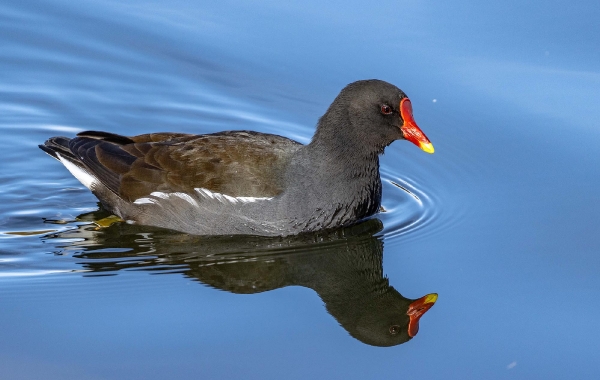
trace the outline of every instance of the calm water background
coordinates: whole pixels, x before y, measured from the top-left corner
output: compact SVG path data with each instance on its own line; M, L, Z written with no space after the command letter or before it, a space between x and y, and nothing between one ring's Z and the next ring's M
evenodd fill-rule
M4 0L0 8L0 377L8 379L292 378L486 378L598 378L600 262L600 154L600 2L511 1L494 4L473 1L391 2L268 2L116 1ZM182 235L118 226L96 231L90 221L99 219L95 198L58 163L36 148L48 137L95 129L131 135L154 131L211 132L230 129L250 129L281 134L307 143L318 118L345 84L374 77L399 85L412 99L416 120L435 145L436 153L429 156L407 142L395 142L382 158L384 185L383 231L370 238L383 243L383 271L397 290L410 299L437 291L439 302L422 318L420 334L408 343L388 348L371 347L350 336L327 311L316 292L304 286L288 286L251 295L219 290L191 274L189 255L212 264L233 259L221 243L195 248L180 242ZM263 242L244 250L244 261L317 261L333 253L320 245L263 251Z

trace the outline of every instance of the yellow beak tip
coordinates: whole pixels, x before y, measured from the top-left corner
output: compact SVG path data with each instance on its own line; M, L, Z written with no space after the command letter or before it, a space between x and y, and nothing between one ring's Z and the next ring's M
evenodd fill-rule
M434 303L436 302L438 298L438 294L436 293L431 293L433 294L428 294L425 298L424 303L428 304L430 303Z
M432 154L434 153L434 148L432 144L430 143L421 143L420 146L421 149L426 152Z

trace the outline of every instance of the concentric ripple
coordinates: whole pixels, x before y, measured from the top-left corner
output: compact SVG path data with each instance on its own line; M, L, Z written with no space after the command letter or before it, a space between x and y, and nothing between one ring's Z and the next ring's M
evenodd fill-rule
M465 188L465 184L473 182L481 171L480 164L470 160L466 156L462 163L446 161L441 153L433 159L426 159L433 156L428 156L421 160L418 155L413 159L404 157L406 152L391 146L385 154L393 157L393 162L410 162L401 170L383 164L381 168L381 175L383 187L382 212L378 216L384 223L383 235L386 241L393 243L409 240L425 238L453 228L458 224L465 220L469 210L473 205L473 189Z

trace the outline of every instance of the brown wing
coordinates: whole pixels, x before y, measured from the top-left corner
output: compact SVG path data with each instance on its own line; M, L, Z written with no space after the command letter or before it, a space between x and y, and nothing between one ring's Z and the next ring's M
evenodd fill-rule
M155 191L166 192L193 192L196 187L233 196L264 197L275 196L282 191L281 179L282 173L291 155L302 144L280 136L246 131L223 132L214 134L200 135L161 133L127 137L108 133L91 131L81 133L69 142L69 148L73 153L104 185L124 199L130 201L146 196Z

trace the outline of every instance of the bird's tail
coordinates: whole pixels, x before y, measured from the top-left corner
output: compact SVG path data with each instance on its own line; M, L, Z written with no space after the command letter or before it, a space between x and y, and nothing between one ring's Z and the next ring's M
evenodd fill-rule
M77 161L75 157L69 148L69 143L71 139L66 137L58 136L57 137L53 137L47 140L44 144L38 145L40 149L41 149L48 154L58 160L60 160L59 156L69 159Z

